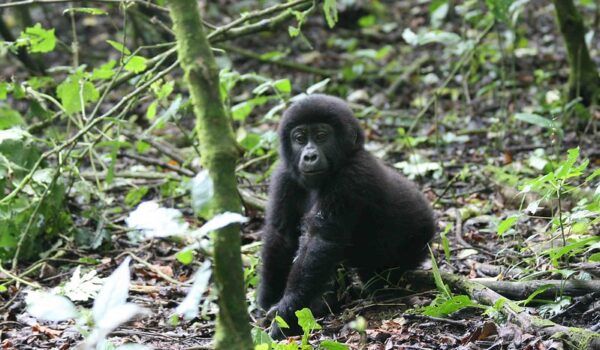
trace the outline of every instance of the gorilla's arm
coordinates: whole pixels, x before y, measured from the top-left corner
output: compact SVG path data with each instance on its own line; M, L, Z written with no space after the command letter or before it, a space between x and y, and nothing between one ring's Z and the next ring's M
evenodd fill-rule
M279 301L283 294L295 253L298 248L298 241L300 234L300 221L302 217L302 207L306 200L306 193L289 176L281 165L273 174L271 185L270 201L266 218L266 224L262 239L263 243L262 256L261 286L259 290L258 303L263 309L267 310Z
M291 335L299 332L295 311L310 306L313 301L320 297L333 277L336 267L342 262L347 245L351 240L349 236L350 228L355 224L357 216L356 205L349 206L350 201L331 193L328 197L321 194L320 200L305 218L304 234L301 239L299 251L290 272L283 297L270 313L277 312L290 326ZM281 338L280 332L275 326L271 334L276 337Z

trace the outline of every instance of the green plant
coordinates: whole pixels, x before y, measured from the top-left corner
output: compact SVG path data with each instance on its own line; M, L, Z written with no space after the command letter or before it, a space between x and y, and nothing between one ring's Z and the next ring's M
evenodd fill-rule
M447 316L462 309L469 307L473 307L482 308L482 306L471 300L471 298L467 295L455 295L451 292L449 287L444 283L436 261L432 251L430 250L432 265L432 271L434 278L435 285L438 290L438 294L431 304L425 307L418 309L417 311L428 316L439 317Z
M310 309L305 308L295 312L298 322L303 332L302 338L299 344L295 342L285 342L287 341L276 342L265 332L258 328L253 329L252 333L255 347L255 350L309 350L314 349L337 350L348 350L349 348L345 345L334 341L326 340L319 343L318 347L313 347L308 341L312 331L321 329L321 327L316 321ZM278 326L283 329L289 327L285 321L277 315L273 322L277 322Z

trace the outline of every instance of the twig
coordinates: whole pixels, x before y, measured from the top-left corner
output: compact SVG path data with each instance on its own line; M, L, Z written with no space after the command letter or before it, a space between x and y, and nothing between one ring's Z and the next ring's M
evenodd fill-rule
M179 181L182 179L179 175L171 173L149 172L131 172L126 171L122 172L115 172L113 175L114 178L131 178L135 179L158 180L172 180ZM97 178L104 179L108 176L106 172L99 173L81 172L81 176L86 179L93 179Z
M25 280L21 278L15 274L13 274L9 271L3 268L1 264L0 265L0 272L4 273L6 275L10 278L18 282L23 284L37 289L41 288L41 286L34 282L30 282Z
M183 283L172 278L161 271L152 264L145 260L130 252L128 252L124 253L132 257L133 259L142 264L162 278L167 281L176 285L183 286L191 286L191 284L189 283Z
M260 162L264 160L270 159L276 156L276 152L268 152L267 154L257 157L254 158L244 163L237 166L235 171L237 172L241 171L254 164Z
M462 235L462 216L459 209L455 207L455 217L456 221L455 226L455 237L458 243L464 247L469 248L473 248L473 246L464 240L463 236Z
M155 140L143 134L131 134L127 132L123 132L128 138L142 141L149 144L153 147L158 151L168 157L174 160L182 166L186 163L185 159L174 150L158 141ZM199 170L188 166L187 168L192 171L196 172Z
M313 0L296 0L290 2L273 6L266 9L254 11L247 14L243 15L239 18L231 22L224 26L218 28L207 36L209 40L214 37L224 34L239 24L241 24L250 20L266 16L272 13L286 10L293 7L307 3Z
M237 47L225 44L220 44L217 46L227 51L235 53L261 62L269 63L293 70L322 76L329 77L337 75L337 71L335 70L324 69L307 65L292 62L281 60L277 60L266 58L261 55L254 52Z
M155 158L151 158L138 155L134 154L122 153L122 156L128 158L136 160L146 164L154 165L171 170L180 174L184 176L192 177L196 174L193 171L166 163Z
M23 0L21 1L16 1L3 4L0 4L0 8L7 8L21 6L26 6L38 4L43 5L47 4L68 3L75 3L80 1L78 0ZM150 1L146 0L128 0L137 4L162 11L169 13L167 8L163 7L155 4ZM88 0L92 2L120 4L123 3L123 0Z
M213 32L207 35L208 39L212 44L229 40L256 33L261 31L274 29L280 24L294 16L291 11L287 11L268 19L264 19L254 23L240 27L232 28L225 32L221 33ZM306 5L311 1L302 1L299 5Z

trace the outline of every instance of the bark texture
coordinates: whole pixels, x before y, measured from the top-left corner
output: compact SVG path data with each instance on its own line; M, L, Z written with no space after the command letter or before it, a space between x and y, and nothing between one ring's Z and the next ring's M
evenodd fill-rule
M598 69L591 58L588 48L585 42L585 27L581 16L574 4L573 0L553 0L554 5L559 26L567 48L570 71L568 85L570 98L581 97L586 104L597 102L598 96L600 92L600 77L598 73Z
M241 204L236 185L235 167L238 156L238 150L231 125L220 96L218 69L201 22L200 12L196 1L170 0L169 5L178 47L178 53L197 119L196 124L203 166L207 169L214 183L213 214L221 212L240 212ZM220 350L243 349L252 349L249 320L245 299L243 274L240 247L239 225L231 225L213 233L214 255L214 275L219 297L219 313L217 319L215 338L215 348Z

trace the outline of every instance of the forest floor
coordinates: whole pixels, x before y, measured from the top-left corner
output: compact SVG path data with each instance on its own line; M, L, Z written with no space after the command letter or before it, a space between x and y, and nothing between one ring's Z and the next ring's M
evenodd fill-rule
M449 74L459 58L440 43L411 48L402 37L403 29L429 25L429 13L426 5L414 6L412 1L396 1L387 3L388 18L395 18L394 26L357 27L357 19L369 14L361 7L342 9L337 27L328 30L321 15L315 15L302 27L306 40L295 40L285 60L304 64L298 70L254 59L238 49L266 52L275 50L290 41L286 31L244 38L228 43L239 50L228 57L236 71L290 79L297 87L328 77L304 71L307 66L336 71L356 63L362 57L343 48L350 44L365 50L378 50L389 44L397 55L391 55L383 63L363 62L364 72L351 81L336 81L329 93L347 96L367 132L368 149L415 180L434 206L439 231L431 246L440 270L467 277L497 280L544 280L585 275L600 279L600 265L575 256L560 262L559 269L541 252L561 244L561 237L552 228L553 206L551 202L536 215L523 216L503 235L498 234L498 223L536 200L518 195L520 181L532 177L531 164L542 158L563 157L570 148L579 146L582 158L589 159L591 171L600 167L600 111L592 109L589 121L565 120L561 137L540 127L520 124L509 117L518 112L541 106L549 91L563 91L568 72L562 39L557 30L550 2L533 0L526 4L513 34L528 42L519 52L502 53L501 41L510 32L502 25L488 33L477 56L460 70L417 125L410 143L398 136L398 128L408 129L436 88ZM130 300L149 309L152 314L118 328L109 339L115 344L134 342L160 349L210 349L217 307L212 292L204 302L200 318L173 325L170 320L173 310L185 296L188 288L182 284L192 278L195 267L179 263L174 255L185 246L183 242L159 239L133 244L123 229L110 231L111 248L100 251L82 250L68 243L60 256L49 256L30 265L21 265L21 272L35 266L35 272L26 277L50 289L70 281L77 266L93 268L99 276L108 276L126 255L133 256ZM567 349L566 343L517 326L509 320L479 308L465 308L446 317L427 316L410 311L429 305L437 295L436 289L413 288L409 280L383 298L345 299L341 310L318 321L324 328L313 333L310 340L333 339L354 349L382 350L395 349ZM83 339L75 322L40 322L26 312L25 297L30 287L14 282L7 293L0 293L0 337L2 349L69 349ZM600 330L600 306L597 292L589 291L566 299L559 295L527 305L529 311L563 325ZM264 214L260 205L246 207L250 221L243 226L242 243L248 282L248 299L253 324L258 326L262 314L254 303L257 250ZM255 199L265 199L269 180L258 183L242 179L239 186ZM377 73L383 67L401 72L411 69L390 91L393 81ZM462 19L449 19L440 28L448 32L467 33ZM267 173L272 161L252 163L243 171L254 174ZM178 151L177 128L163 130L160 136ZM255 129L276 128L274 123L260 121L260 107L252 113ZM368 322L363 334L348 325L360 315ZM122 226L128 212L114 211L110 222ZM122 207L124 192L113 187L114 208ZM134 159L122 159L117 165L122 171L140 164ZM0 75L9 76L16 74L14 66L1 66ZM598 34L592 40L597 64L600 42ZM199 224L192 212L183 210L188 223ZM207 18L218 24L227 23L227 18ZM177 206L176 199L168 199L164 206ZM598 234L597 223L586 230ZM573 199L566 198L567 206L576 206ZM92 300L78 304L90 308ZM82 218L81 226L94 224ZM443 235L449 244L445 255ZM425 263L422 269L431 269L431 261ZM248 156L242 163L250 161L257 156Z

